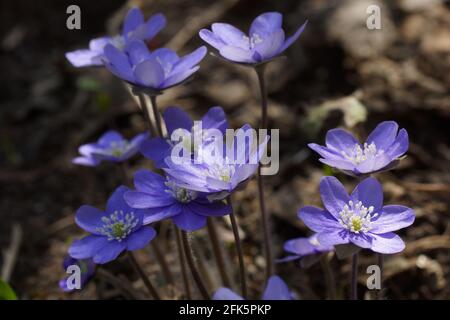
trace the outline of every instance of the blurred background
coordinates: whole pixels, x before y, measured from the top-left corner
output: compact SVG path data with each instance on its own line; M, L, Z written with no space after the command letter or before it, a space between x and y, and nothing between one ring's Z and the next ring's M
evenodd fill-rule
M62 261L72 240L83 234L74 224L74 211L84 203L102 207L110 192L122 183L118 169L109 163L93 168L74 166L71 162L80 144L95 140L105 131L113 127L129 137L147 129L135 103L119 81L103 69L75 69L65 59L64 52L86 47L90 38L118 32L124 15L131 6L140 6L147 17L158 11L167 15L168 25L149 46L154 47L167 46L184 54L201 45L197 31L217 21L227 22L247 30L253 18L265 11L280 11L284 16L284 29L291 33L308 18L309 23L303 35L287 52L288 58L271 63L268 70L270 128L280 128L281 165L279 174L265 179L268 208L272 216L273 242L276 258L283 257L282 246L287 239L309 235L309 231L296 217L297 209L304 205L319 205L318 184L323 174L335 174L351 190L356 181L322 166L305 144L312 142L323 143L326 130L339 126L344 127L363 137L382 120L395 120L408 131L411 140L408 156L397 169L377 176L383 182L386 204L402 204L413 208L418 216L413 226L400 232L407 245L403 253L385 258L385 296L389 299L450 299L450 145L450 2L435 0L368 1L364 0L251 1L247 0L73 1L60 0L34 1L0 1L0 219L0 248L5 253L0 259L1 276L11 284L21 299L118 299L127 298L103 275L99 275L81 292L66 294L59 291L58 282L64 275ZM161 110L170 105L181 106L197 119L210 107L218 104L224 108L234 128L246 123L257 126L259 118L258 93L254 75L249 69L227 63L208 55L203 61L194 81L166 92L159 101ZM263 282L264 266L256 182L252 181L244 191L234 196L241 229L252 297L258 297ZM327 296L319 264L303 270L294 263L278 265L278 273L301 299L323 299ZM221 285L213 262L206 232L196 232L193 241L198 255L205 257L202 269L211 290ZM331 260L341 298L348 290L349 263L335 259ZM218 226L230 257L227 262L230 272L237 271L231 228L225 219ZM123 260L104 267L140 290L144 288ZM155 283L164 283L152 252L142 250L138 256ZM66 7L75 3L81 7L81 30L67 30L66 25ZM367 266L376 262L375 256L367 253L361 256L360 279L360 298L372 298L365 288ZM382 30L368 30L366 8L374 4L381 6ZM175 273L179 277L174 246L170 237L158 239ZM135 157L128 172L151 165L143 157Z

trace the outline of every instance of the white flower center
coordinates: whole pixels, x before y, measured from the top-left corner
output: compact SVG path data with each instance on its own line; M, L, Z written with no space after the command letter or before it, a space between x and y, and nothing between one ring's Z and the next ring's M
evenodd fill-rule
M363 206L362 202L360 201L354 205L353 201L349 201L348 205L344 205L343 209L339 214L340 218L338 220L341 225L345 228L355 233L366 232L371 229L371 219L379 215L377 213L373 214L374 208L373 206L367 207Z
M358 144L354 144L356 145L351 150L345 151L341 151L341 154L348 160L357 165L369 159L371 159L384 153L384 150L378 149L377 148L374 142L370 144L364 143L363 148Z
M173 181L166 181L165 184L168 188L165 191L172 195L178 201L182 203L188 203L196 199L198 194L196 191L194 191L178 187Z
M235 171L235 167L232 165L228 165L226 159L225 159L223 164L217 163L215 163L208 165L208 173L213 177L224 182L230 182L233 175L234 175Z
M121 141L114 141L110 143L109 148L105 151L109 154L115 157L119 157L126 153L130 148L131 146L129 142L125 140Z
M139 222L138 218L136 218L133 212L128 213L124 213L121 209L108 216L102 217L103 226L96 229L99 233L107 237L108 241L115 240L120 242L128 236L138 224Z
M117 36L112 37L110 41L110 43L118 49L122 51L124 51L123 50L125 46L125 41L124 37L120 35L115 35Z
M252 49L258 44L262 42L263 42L263 40L259 34L254 33L250 36L252 37L249 37L245 35L242 37L244 42L247 44L250 49Z

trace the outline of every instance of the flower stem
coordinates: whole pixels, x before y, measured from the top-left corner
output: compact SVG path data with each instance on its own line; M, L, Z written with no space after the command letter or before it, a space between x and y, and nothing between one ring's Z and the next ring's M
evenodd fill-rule
M259 164L258 169L258 186L259 202L262 219L263 232L264 244L265 248L266 268L266 280L273 274L273 263L271 243L270 227L270 223L268 214L266 210L264 194L263 179L261 172L261 164ZM268 124L267 107L268 102L266 86L264 76L264 70L265 66L260 66L255 68L257 76L260 89L261 103L261 129L267 129Z
M149 278L148 278L136 259L134 255L131 251L130 252L129 250L128 255L133 266L135 270L139 275L150 293L155 300L161 300L160 296L153 285L152 284Z
M239 264L240 276L241 288L242 296L243 296L245 300L247 297L247 293L246 274L245 266L243 258L243 253L241 241L240 239L238 226L236 220L235 214L233 208L232 209L230 214L230 218L233 232L235 241L236 248L238 256ZM232 205L231 196L228 196L227 200L230 206L232 207Z
M182 240L185 254L186 254L187 262L190 269L195 282L203 298L203 299L208 300L210 299L208 292L205 285L204 284L196 266L195 265L194 258L193 258L191 245L189 242L188 236L186 231L181 231L182 236Z
M141 108L141 109L144 114L148 124L151 136L155 136L156 135L156 131L154 127L153 122L151 118L149 109L145 99L145 96L142 94L137 94Z
M357 290L357 285L358 265L358 253L355 253L352 257L352 262L351 279L350 283L351 287L351 292L350 299L352 300L356 300L358 299Z
M384 258L383 254L379 253L378 254L378 263L380 270L380 289L378 293L378 300L382 300L384 299L383 294L383 272L384 262Z
M186 266L185 255L184 255L182 243L181 238L181 231L176 228L175 227L176 240L177 248L180 262L182 278L184 285L186 299L191 300L192 298L191 290L188 277Z
M150 95L150 98L152 110L156 125L156 129L159 136L159 137L163 137L163 133L162 128L160 115L158 111L156 99L157 99L157 96L155 95Z
M221 277L222 282L225 287L231 287L230 281L225 269L225 262L223 249L219 241L215 224L212 218L207 218L207 227L209 236L211 240L211 243L216 261L217 266Z
M160 264L161 270L167 283L171 285L174 285L174 280L170 269L168 265L164 255L161 250L156 240L152 240L154 241L151 241L151 245L158 263Z
M330 266L330 262L327 254L323 254L320 260L322 269L323 270L328 291L328 296L330 300L336 300L337 295L336 294L336 285L333 273Z

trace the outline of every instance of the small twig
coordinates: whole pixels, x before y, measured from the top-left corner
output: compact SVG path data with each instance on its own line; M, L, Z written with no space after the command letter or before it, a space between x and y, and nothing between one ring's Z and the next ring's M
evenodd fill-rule
M3 251L3 255L4 263L2 268L1 277L2 281L8 282L12 274L17 258L22 240L22 236L23 234L21 226L15 222L12 227L11 239L9 247Z

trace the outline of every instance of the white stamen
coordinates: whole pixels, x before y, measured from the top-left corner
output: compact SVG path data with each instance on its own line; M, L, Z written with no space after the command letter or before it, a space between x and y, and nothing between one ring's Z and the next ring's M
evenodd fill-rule
M134 229L138 225L139 221L133 212L125 213L121 210L117 210L109 216L105 216L101 218L103 225L102 227L96 228L96 231L105 236L106 236L109 241L116 240L120 242L128 236Z
M377 213L373 214L374 208L373 206L368 207L368 208L363 205L361 201L354 204L353 201L349 201L348 205L344 205L343 210L339 214L340 218L338 220L341 225L352 232L357 234L361 232L364 233L370 230L372 226L371 219L377 217L378 215Z
M173 181L166 181L165 184L168 188L165 191L173 196L178 201L182 203L188 203L196 199L198 194L197 192L178 187Z
M358 144L354 144L356 145L350 150L345 151L341 151L341 154L348 160L357 165L369 159L375 158L376 157L384 153L384 150L378 149L377 148L374 142L370 143L371 144L364 143L363 148Z

